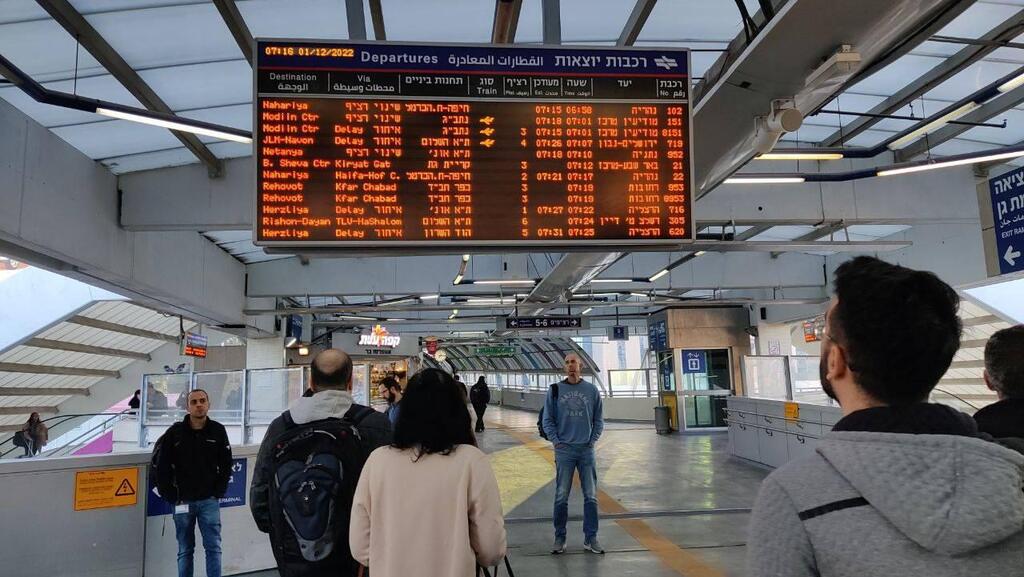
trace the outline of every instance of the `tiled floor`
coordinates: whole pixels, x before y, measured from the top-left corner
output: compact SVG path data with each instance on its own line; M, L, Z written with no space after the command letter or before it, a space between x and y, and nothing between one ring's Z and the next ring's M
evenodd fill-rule
M608 554L599 557L582 551L582 497L577 487L570 500L569 552L557 557L548 553L553 535L550 518L554 489L554 473L548 445L536 436L536 413L490 408L485 417L489 429L477 436L480 447L490 454L501 487L509 533L510 555L517 576L668 577L687 575L740 577L744 573L745 531L757 488L768 471L728 456L725 433L658 436L648 424L609 423L597 449L600 488L605 494L601 501L602 509L620 511L620 517L636 513L639 518L601 520L600 538ZM275 572L263 572L258 577L273 577Z

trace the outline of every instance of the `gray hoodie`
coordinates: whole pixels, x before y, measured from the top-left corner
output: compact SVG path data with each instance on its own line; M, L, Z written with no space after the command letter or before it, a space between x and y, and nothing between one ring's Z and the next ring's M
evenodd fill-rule
M893 577L916 575L931 577L985 577L1024 576L1024 455L982 439L967 436L831 431L819 443L816 454L791 462L771 474L763 483L750 521L748 544L749 576L800 577L806 576Z

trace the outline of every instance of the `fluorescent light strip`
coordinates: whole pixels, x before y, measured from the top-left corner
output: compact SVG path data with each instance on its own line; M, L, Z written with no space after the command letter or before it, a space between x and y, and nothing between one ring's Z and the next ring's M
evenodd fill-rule
M589 281L591 283L626 283L635 282L631 279L612 278L596 278Z
M249 144L253 143L251 138L218 130L193 126L188 124L161 119L105 108L97 108L96 113L110 117L125 120L151 125L174 130L209 136L220 139Z
M532 279L521 279L517 280L511 279L495 279L491 280L473 280L471 284L490 285L533 285L537 282Z
M755 160L840 160L844 158L844 154L840 153L834 153L808 152L804 153L794 152L783 153L766 153L755 157Z
M925 134L946 125L949 121L954 120L979 107L979 103L969 102L942 116L899 138L887 145L890 150L896 150L913 141Z
M943 161L932 163L877 171L877 176L887 176L905 174L949 167L973 164L985 162L1015 158L1024 156L1024 150L984 156L967 158L942 162Z
M702 256L707 253L705 252L707 251L701 250L694 253L694 257L697 257Z
M467 299L466 303L485 304L516 304L516 299L511 297L507 298L471 298L473 297Z
M1021 74L997 87L997 91L1001 93L1008 92L1024 84L1024 74Z
M435 300L440 298L440 294L429 294L427 295L422 295L418 298L421 300Z
M378 306L384 306L415 302L418 300L415 298L404 298L390 301L381 302Z
M725 179L724 183L729 184L790 184L805 183L805 177L749 177L737 176Z
M375 321L379 319L372 317L359 316L351 315L339 315L338 318L349 320L364 320Z
M463 276L460 272L460 274L457 274L453 281L453 285L459 285L463 280Z
M450 320L455 318L459 312L459 310L457 309L453 309L452 312L448 318Z
M662 277L666 275L670 272L668 269L662 269L662 270L648 278L649 282L653 282Z
M642 293L630 292L629 294L632 296L647 298L651 298L651 296L647 294Z
M593 308L591 307L589 307L582 311L581 315L585 315L591 312L592 312Z

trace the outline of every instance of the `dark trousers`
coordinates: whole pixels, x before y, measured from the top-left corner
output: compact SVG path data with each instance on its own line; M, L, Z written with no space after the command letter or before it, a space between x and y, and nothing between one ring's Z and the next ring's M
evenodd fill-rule
M477 417L476 426L475 430L478 432L485 429L483 417L485 412L487 408L487 404L479 405L475 404L473 407Z

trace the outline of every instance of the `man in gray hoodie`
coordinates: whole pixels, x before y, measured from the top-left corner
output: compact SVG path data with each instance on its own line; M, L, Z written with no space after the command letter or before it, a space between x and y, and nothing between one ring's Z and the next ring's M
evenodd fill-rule
M820 440L815 454L787 463L764 480L752 514L748 540L749 575L753 577L847 576L851 577L1024 575L1024 455L985 439L970 417L945 406L927 403L928 396L948 368L958 348L961 329L956 292L931 273L907 269L868 257L859 257L840 266L835 273L834 298L828 310L821 354L821 378L824 391L841 405L844 417Z

